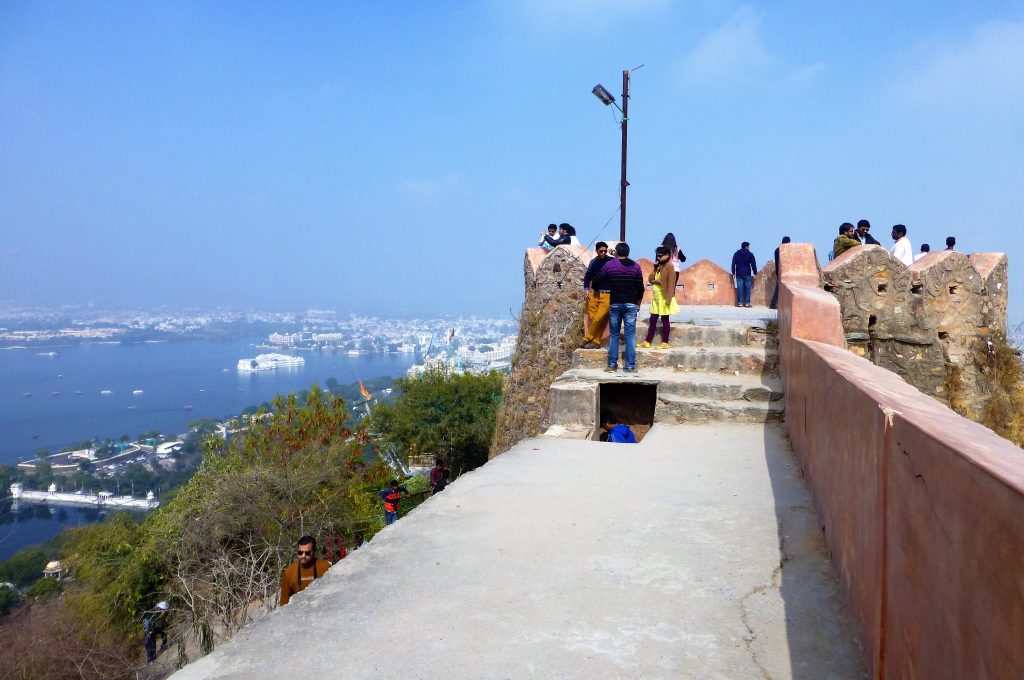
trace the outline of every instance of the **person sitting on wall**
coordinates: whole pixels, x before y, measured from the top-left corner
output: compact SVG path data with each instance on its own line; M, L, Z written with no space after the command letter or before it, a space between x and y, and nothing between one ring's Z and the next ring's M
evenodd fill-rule
M553 223L548 225L546 233L542 231L540 240L538 246L549 251L554 249L554 247L548 243L547 239L556 240L557 225Z
M930 245L926 243L921 245L920 250L918 254L914 256L914 263L930 253Z
M605 433L606 439L609 443L638 443L635 435L628 425L616 423L616 418L608 411L602 413L601 418L601 425L602 429Z
M835 257L839 256L844 252L856 246L862 245L855 235L856 228L850 223L843 223L839 228L839 236L834 240L833 251Z
M571 245L571 237L570 233L571 225L563 223L558 226L558 238L554 238L550 235L542 234L542 242L552 249L560 245Z
M946 238L946 251L955 251L956 240L954 236L950 236Z
M577 234L576 228L569 224L565 224L566 228L566 232L570 238L570 245L579 247L582 245L579 240Z

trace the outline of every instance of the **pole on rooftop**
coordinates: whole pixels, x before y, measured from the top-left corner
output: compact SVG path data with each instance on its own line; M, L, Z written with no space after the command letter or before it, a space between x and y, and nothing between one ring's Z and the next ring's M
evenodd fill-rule
M626 196L628 184L627 177L627 136L630 70L623 70L622 99L621 150L620 209L620 241L626 241Z

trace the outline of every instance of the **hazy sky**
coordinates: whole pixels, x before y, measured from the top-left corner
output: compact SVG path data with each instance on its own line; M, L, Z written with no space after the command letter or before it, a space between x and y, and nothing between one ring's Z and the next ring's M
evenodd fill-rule
M622 69L645 64L633 77L630 128L629 242L647 256L667 230L675 233L692 262L705 256L725 265L741 240L750 240L761 264L784 234L815 244L824 259L840 222L868 218L885 245L892 223L906 223L914 248L955 234L964 252L1002 250L1011 255L1011 319L1024 317L1024 272L1015 259L1024 241L1024 2L737 3L712 0L561 0L325 3L5 1L0 4L0 301L27 304L322 306L383 313L517 311L522 298L522 252L548 222L572 222L584 243L616 234L618 197L619 132L611 113L589 93L598 81L619 97Z

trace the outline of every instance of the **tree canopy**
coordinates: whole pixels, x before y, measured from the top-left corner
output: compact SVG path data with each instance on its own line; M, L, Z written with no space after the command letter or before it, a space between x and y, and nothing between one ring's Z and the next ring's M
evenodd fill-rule
M371 430L376 438L395 448L406 460L410 454L429 454L441 456L455 473L472 469L486 463L498 405L500 401L503 382L503 375L494 371L484 375L453 374L441 369L426 371L422 376L398 379L395 386L401 391L392 404L378 404L371 416Z

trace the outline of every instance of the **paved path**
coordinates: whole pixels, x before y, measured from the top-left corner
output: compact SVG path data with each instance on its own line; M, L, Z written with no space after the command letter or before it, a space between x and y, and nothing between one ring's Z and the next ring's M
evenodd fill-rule
M291 678L310 672L356 678L759 678L816 680L864 677L858 650L822 547L820 530L782 429L778 425L657 425L638 446L543 439L528 440L453 485L374 538L371 545L351 555L290 604L244 630L232 642L175 675L175 680L202 678Z

